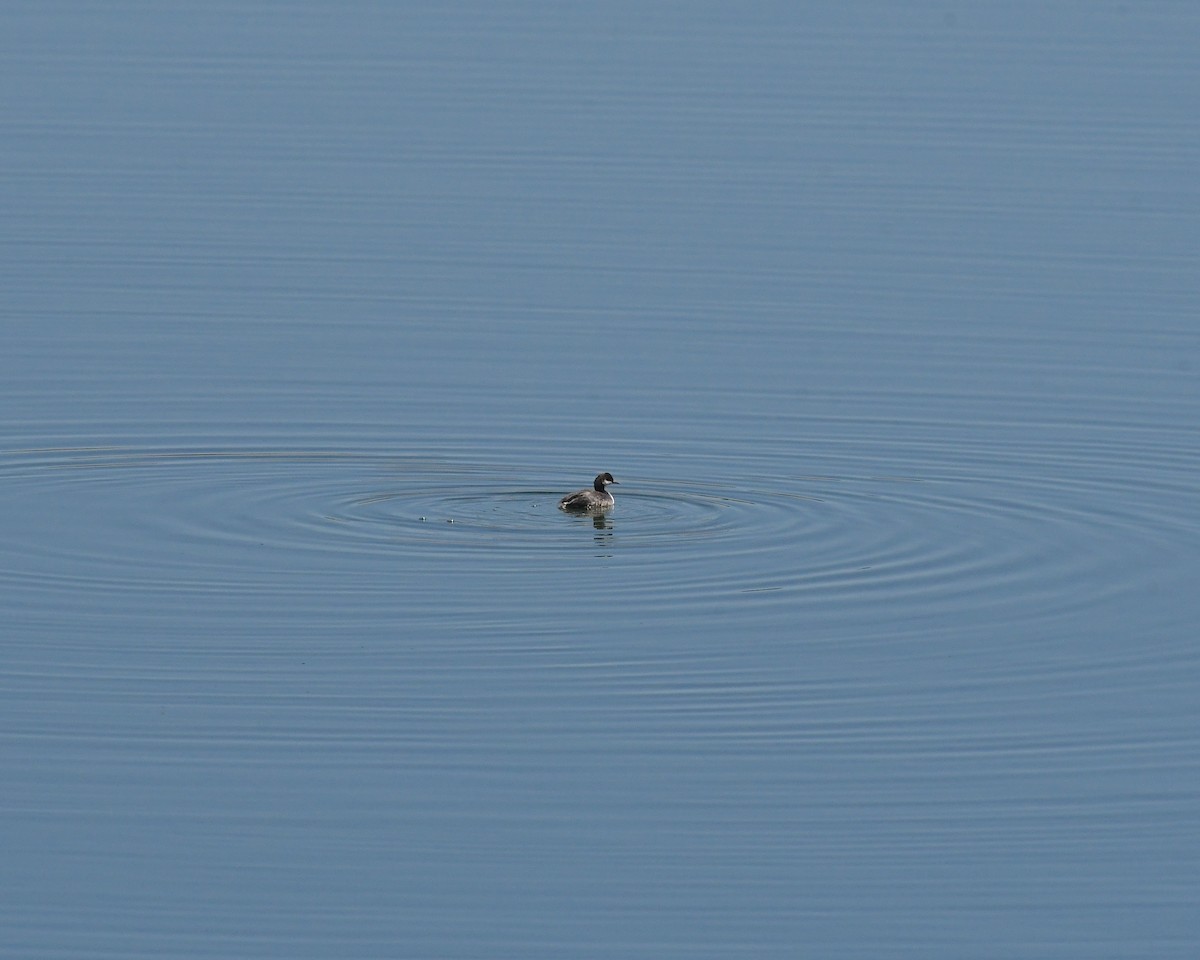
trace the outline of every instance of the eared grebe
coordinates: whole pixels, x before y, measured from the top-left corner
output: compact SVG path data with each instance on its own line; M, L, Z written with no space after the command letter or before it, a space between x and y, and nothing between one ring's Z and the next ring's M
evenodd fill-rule
M570 494L562 498L559 503L559 509L575 512L595 512L612 508L615 502L613 495L606 490L606 485L619 483L613 478L612 473L604 472L596 476L592 489L584 489Z

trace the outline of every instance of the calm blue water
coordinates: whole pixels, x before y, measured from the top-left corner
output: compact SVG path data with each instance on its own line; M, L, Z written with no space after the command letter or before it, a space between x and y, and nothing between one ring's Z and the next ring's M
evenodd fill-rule
M1200 138L1195 121L1200 13L1188 4L675 5L122 3L18 3L0 13L0 811L0 954L7 957L1194 958L1200 951L1200 388ZM554 503L603 469L617 475L617 508L603 519L563 515Z

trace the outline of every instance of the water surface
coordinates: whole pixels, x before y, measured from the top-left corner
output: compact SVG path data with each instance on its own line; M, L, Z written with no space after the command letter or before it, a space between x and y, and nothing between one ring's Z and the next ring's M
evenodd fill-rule
M1197 280L1196 14L1180 4L773 7L333 6L19 3L0 35L5 151L0 370L0 756L5 780L0 952L14 956L294 957L1189 957L1200 947L1197 593L1200 550ZM603 469L621 481L610 516L567 517L554 504Z

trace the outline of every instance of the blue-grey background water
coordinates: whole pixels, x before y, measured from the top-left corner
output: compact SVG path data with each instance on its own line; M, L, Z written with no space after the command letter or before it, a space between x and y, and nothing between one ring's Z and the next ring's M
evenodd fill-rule
M0 953L7 957L866 957L1193 958L1200 953L1199 369L1200 7L1183 3L541 4L17 2L1 13L0 422ZM610 517L566 517L554 503L604 469L621 481Z

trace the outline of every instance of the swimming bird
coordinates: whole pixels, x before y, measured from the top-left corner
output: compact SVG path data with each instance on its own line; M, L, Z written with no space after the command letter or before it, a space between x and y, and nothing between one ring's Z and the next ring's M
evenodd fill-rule
M618 483L609 472L604 472L597 475L593 484L593 488L580 490L563 497L559 503L559 508L566 511L577 512L597 512L613 508L615 501L613 495L606 490L606 485Z

